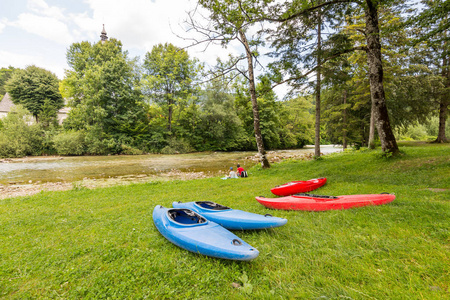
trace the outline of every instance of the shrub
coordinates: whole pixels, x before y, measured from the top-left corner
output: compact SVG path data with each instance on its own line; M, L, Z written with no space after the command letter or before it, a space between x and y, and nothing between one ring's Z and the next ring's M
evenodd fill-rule
M142 155L143 153L143 151L139 149L131 147L131 146L124 144L122 144L121 147L122 150L121 153L127 155Z
M0 131L0 157L20 157L28 155L37 155L42 153L42 144L43 134L39 125L35 123L33 118L29 112L21 105L16 105L11 111L2 121L3 125Z
M192 152L195 150L190 146L189 142L188 142L183 139L177 139L173 138L168 141L168 145L161 150L162 155L163 154L175 154Z
M53 137L53 141L54 147L59 155L81 155L85 153L85 137L83 132L77 131L69 131L67 132L63 132Z

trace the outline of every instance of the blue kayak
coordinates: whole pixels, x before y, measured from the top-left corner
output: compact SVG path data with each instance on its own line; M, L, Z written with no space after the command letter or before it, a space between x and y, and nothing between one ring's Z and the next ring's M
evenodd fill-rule
M225 259L234 260L246 261L254 259L259 255L259 251L242 240L231 232L214 222L208 220L202 216L189 209L167 208L158 205L154 208L153 215L153 220L156 227L163 236L171 242L180 247L192 252L199 253L208 256Z
M235 210L225 206L209 201L199 201L195 202L189 202L185 203L179 202L173 202L173 208L182 208L189 209L196 212L211 221L215 222L224 227L231 230L247 230L273 228L281 226L287 223L287 219L274 217L269 214L263 215L248 212L239 210Z

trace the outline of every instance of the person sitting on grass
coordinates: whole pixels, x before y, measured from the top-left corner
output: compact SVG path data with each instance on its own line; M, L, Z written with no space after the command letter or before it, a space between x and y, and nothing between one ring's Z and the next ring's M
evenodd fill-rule
M226 178L238 178L237 174L235 174L237 173L233 171L233 167L230 167L230 172L228 177Z
M237 164L237 176L240 177L241 177L241 172L245 170L241 167L240 168L240 164Z

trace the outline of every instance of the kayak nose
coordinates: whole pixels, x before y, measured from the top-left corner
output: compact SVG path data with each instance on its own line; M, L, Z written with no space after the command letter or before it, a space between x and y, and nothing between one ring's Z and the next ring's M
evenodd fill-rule
M254 248L250 248L249 251L248 259L244 259L247 260L251 260L257 258L259 256L259 252L258 250Z

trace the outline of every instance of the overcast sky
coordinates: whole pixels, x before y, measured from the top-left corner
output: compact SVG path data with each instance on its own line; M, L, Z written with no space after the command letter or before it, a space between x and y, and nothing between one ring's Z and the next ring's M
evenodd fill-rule
M108 37L113 37L122 41L125 50L129 51L131 57L139 56L143 58L146 52L151 50L154 45L169 42L179 46L185 46L189 43L177 37L174 33L183 34L182 22L186 19L187 12L196 6L196 0L43 0L0 0L0 67L12 67L22 68L33 64L51 71L61 79L64 77L64 70L68 68L66 61L66 52L70 45L75 42L88 41L94 43L100 40L100 34L104 23ZM192 48L188 50L191 56L197 57L203 62L214 64L216 56L225 56L234 49L227 49L217 46L204 52L202 47Z

